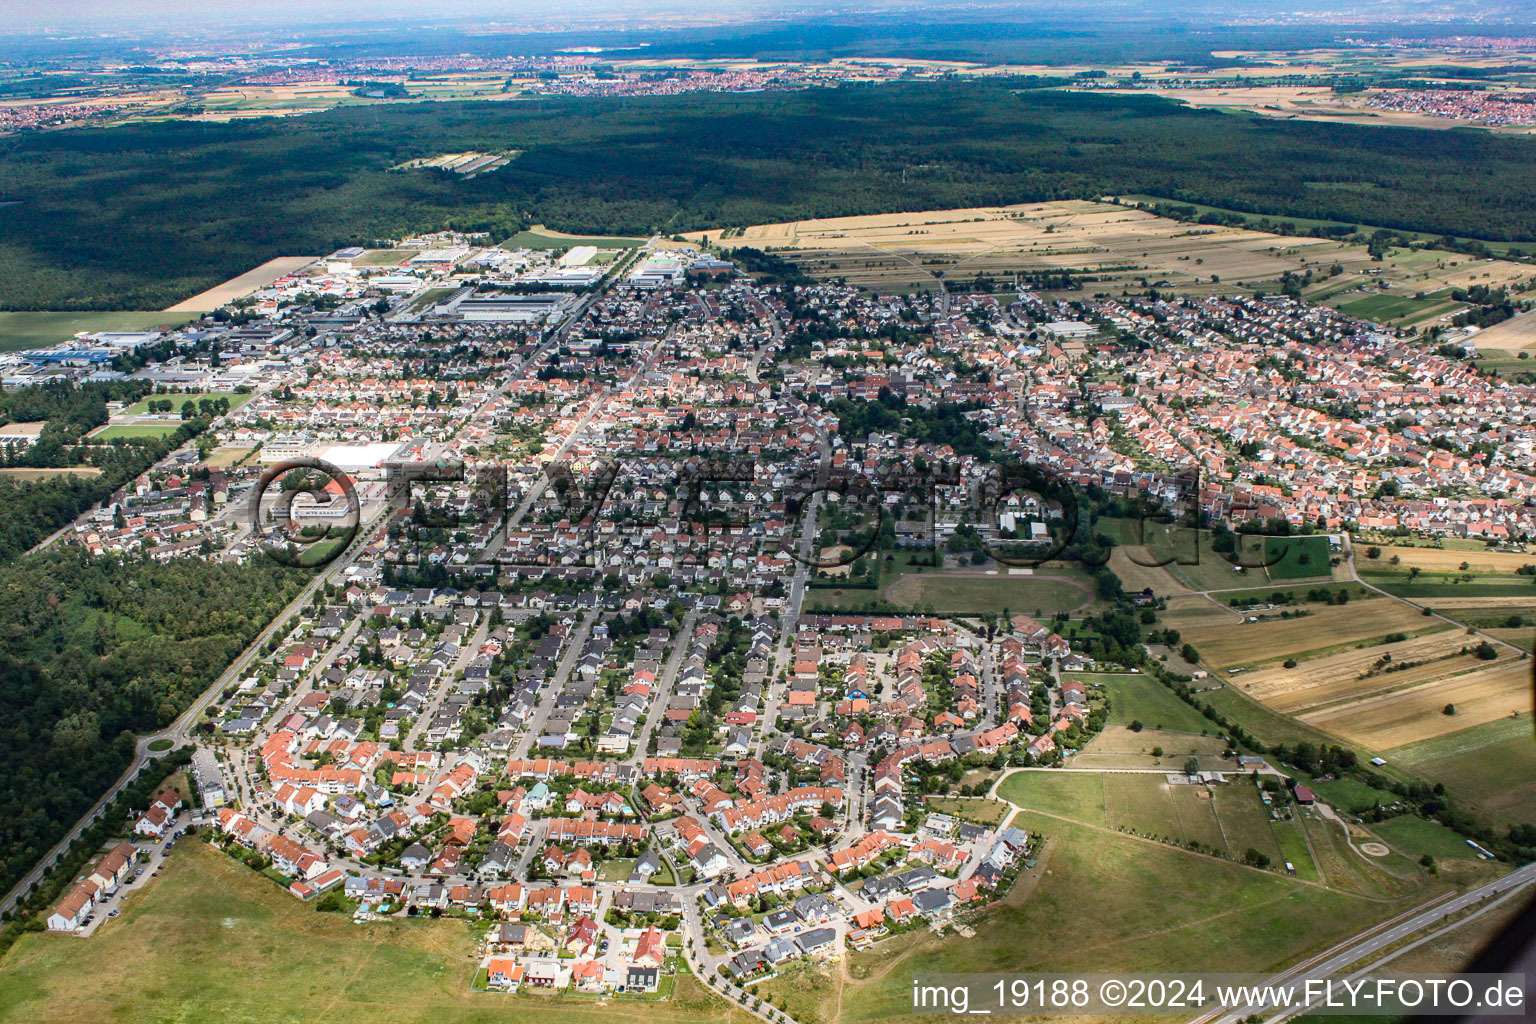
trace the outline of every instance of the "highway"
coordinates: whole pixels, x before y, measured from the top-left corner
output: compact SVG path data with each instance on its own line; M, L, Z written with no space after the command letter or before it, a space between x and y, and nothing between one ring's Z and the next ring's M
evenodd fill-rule
M1380 926L1338 946L1324 955L1275 975L1263 984L1277 985L1287 983L1302 987L1309 981L1342 974L1352 965L1479 903L1536 882L1536 863L1531 863L1499 878L1395 922L1385 929ZM1235 1024L1253 1015L1261 1015L1274 1007L1267 1005L1247 1005L1240 1007L1223 1007L1194 1019L1193 1024ZM1301 1007L1295 1007L1280 1014L1281 1018L1300 1011Z

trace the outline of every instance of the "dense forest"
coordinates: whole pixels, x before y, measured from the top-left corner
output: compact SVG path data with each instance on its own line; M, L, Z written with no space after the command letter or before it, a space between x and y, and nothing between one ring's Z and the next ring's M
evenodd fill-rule
M0 568L0 826L0 892L8 889L112 783L133 758L134 733L156 730L172 722L297 592L308 575L262 559L240 566L189 559L162 564L87 558L74 549L25 558Z
M1267 215L1311 217L1497 240L1536 240L1536 140L1473 132L1337 125L1191 110L1156 97L1096 95L1020 88L1004 78L733 95L376 105L290 118L221 124L182 122L18 136L0 142L0 174L14 203L0 220L0 309L161 308L274 256L325 252L344 244L450 227L507 235L534 221L575 233L643 234L847 214L1137 193ZM522 150L507 168L466 180L391 168L410 158L470 150Z

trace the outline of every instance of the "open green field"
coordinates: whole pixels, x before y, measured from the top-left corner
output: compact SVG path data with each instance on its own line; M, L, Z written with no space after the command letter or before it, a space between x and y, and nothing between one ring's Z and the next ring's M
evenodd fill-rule
M1294 869L1297 877L1303 880L1316 882L1321 881L1321 875L1313 858L1299 823L1288 821L1273 822L1272 828L1282 853L1282 865L1289 863Z
M1156 773L1096 773L1035 771L1015 773L1003 782L998 795L1021 807L1068 818L1088 824L1181 844L1198 843L1205 850L1240 860L1252 848L1278 863L1282 852L1252 781L1240 778L1225 786L1172 785Z
M1446 786L1454 797L1468 802L1496 819L1536 825L1536 737L1533 733L1531 716L1523 715L1518 718L1504 718L1431 739L1395 748L1385 755L1389 763Z
M940 613L1020 613L1051 615L1057 612L1072 611L1091 603L1096 596L1091 584L1069 576L1055 575L1056 570L1047 570L1040 575L1016 576L1000 573L995 576L947 573L908 574L885 589L886 599L903 608L922 609L931 608Z
M1239 725L1247 732L1267 745L1283 743L1310 742L1316 744L1336 744L1338 739L1293 718L1274 712L1228 686L1200 694L1199 699L1213 707L1227 719Z
M0 353L56 344L67 341L79 332L128 332L181 326L192 319L191 315L156 311L119 311L105 312L41 311L19 312L0 312Z
M1157 680L1145 674L1076 674L1086 683L1098 682L1103 685L1110 702L1109 723L1126 725L1139 720L1145 726L1142 735L1161 730L1198 734L1216 729L1215 725Z
M1405 815L1369 825L1370 830L1401 853L1416 861L1426 853L1437 860L1448 859L1475 859L1476 855L1463 837L1442 825L1411 815Z
M1370 786L1354 778L1346 777L1322 781L1312 779L1304 780L1326 803L1342 812L1359 813L1380 804L1385 805L1395 802L1398 798L1393 793Z
M147 438L161 438L173 433L180 427L180 422L169 422L162 424L107 425L87 436L93 441L110 441L118 439Z
M1420 603L1436 598L1513 597L1529 596L1536 604L1536 587L1532 577L1515 575L1498 576L1479 574L1472 579L1430 579L1423 577L1412 581L1404 574L1361 573L1362 579L1395 596Z
M178 846L160 879L122 905L122 917L106 922L91 939L48 933L24 935L0 963L0 1021L105 1022L225 1021L258 1024L332 1020L416 1024L446 1020L578 1024L620 1021L680 1024L708 1019L745 1024L746 1015L705 994L690 977L679 977L674 1001L599 1001L573 997L511 996L470 992L477 925L455 920L417 920L354 925L346 914L320 913L201 841L188 840Z
M1016 826L1046 835L1046 849L1037 868L1024 874L1005 901L973 924L975 938L937 938L926 930L895 938L847 958L848 981L829 975L762 985L763 995L786 993L797 1019L809 1024L828 1024L834 1017L847 1022L895 1020L909 1013L913 972L1205 970L1218 963L1223 969L1265 971L1293 962L1406 909L1424 896L1380 903L1332 891L1275 873L1254 871L1168 847L1024 812L1013 819ZM1087 893L1092 893L1093 913L1084 912Z
M191 400L194 404L204 399L227 399L231 412L236 411L250 401L252 394L228 393L209 393L205 392L187 393L174 392L154 395L140 401L123 410L123 415L145 415L149 413L148 403L152 400L158 401L169 400L173 402L173 413L179 413L181 404Z
M1324 536L1298 536L1294 537L1271 537L1265 539L1265 570L1271 580L1287 580L1330 575L1332 571L1328 538Z
M1162 568L1191 590L1235 590L1243 588L1263 588L1267 583L1309 578L1326 579L1333 575L1327 538L1322 536L1271 537L1252 535L1236 535L1236 552L1227 553L1217 552L1212 531L1149 521L1139 529L1147 550L1154 560L1174 559ZM1135 532L1135 526L1121 527L1127 534Z

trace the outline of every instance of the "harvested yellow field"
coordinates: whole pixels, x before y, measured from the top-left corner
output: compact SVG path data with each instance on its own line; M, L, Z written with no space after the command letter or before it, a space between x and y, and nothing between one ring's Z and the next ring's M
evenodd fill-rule
M725 246L746 245L778 251L813 276L844 278L851 284L877 291L941 288L944 281L984 275L998 279L1066 271L1076 277L1093 277L1093 290L1110 291L1145 279L1196 293L1224 292L1277 279L1287 271L1315 274L1308 298L1355 298L1386 286L1430 292L1476 283L1497 286L1531 279L1530 266L1431 250L1394 250L1383 260L1373 260L1367 248L1330 239L1279 235L1230 227L1182 223L1114 202L1070 201L820 219L708 231L693 237ZM1336 263L1341 269L1336 277L1328 272Z
M1473 338L1480 352L1495 349L1505 351L1513 351L1536 347L1536 311L1520 315L1478 332Z
M245 273L168 308L165 312L209 312L271 284L279 278L303 268L316 260L311 256L281 257L270 260Z
M1204 626L1227 626L1241 622L1243 615L1204 596L1175 596L1168 600L1166 610L1159 615L1159 624L1183 631Z
M1462 630L1443 628L1436 632L1398 642L1354 648L1299 663L1295 668L1273 667L1237 676L1232 684L1268 706L1287 714L1306 712L1344 701L1402 689L1457 672L1475 669L1486 664L1460 651L1474 643ZM1382 671L1381 659L1389 654L1392 660L1387 665L1423 663L1407 669Z
M81 477L99 477L103 471L98 467L88 466L57 468L22 468L18 467L0 468L0 477L13 480L32 481L47 479L52 477L73 475Z
M1393 632L1425 629L1426 620L1417 610L1398 602L1381 599L1371 599L1342 606L1322 606L1299 618L1200 626L1180 627L1184 640L1194 645L1207 663L1219 668L1247 665L1262 665L1309 651L1320 651L1341 645L1372 640Z
M1511 610L1536 609L1536 586L1532 586L1529 593L1511 596L1467 597L1436 597L1423 599L1424 603L1432 605L1434 610L1447 612L1484 609L1506 609Z
M1158 595L1177 595L1187 593L1189 589L1174 577L1165 567L1140 564L1134 559L1139 558L1143 563L1157 560L1145 545L1116 545L1111 551L1108 566L1119 578L1127 591L1137 592L1149 587Z
M1368 559L1361 550L1356 552L1357 567L1362 570L1377 569L1383 571L1402 570L1416 566L1426 572L1431 572L1514 573L1523 566L1536 564L1536 555L1513 552L1503 552L1487 550L1461 551L1422 547L1407 547L1392 546L1382 547L1380 559ZM1390 563L1394 556L1401 561L1395 567Z
M1479 670L1409 689L1300 716L1302 721L1373 750L1382 750L1447 734L1532 710L1531 661L1510 656ZM1454 715L1442 713L1447 705L1454 705Z

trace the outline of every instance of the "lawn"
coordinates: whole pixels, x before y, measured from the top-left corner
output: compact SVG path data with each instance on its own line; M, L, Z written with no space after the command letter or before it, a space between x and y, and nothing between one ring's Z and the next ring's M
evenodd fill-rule
M1025 875L1004 903L973 924L975 938L936 938L926 931L898 937L847 960L851 983L834 982L805 1024L828 1024L830 1008L840 1005L842 1022L896 1020L908 1014L911 975L918 972L1115 971L1269 971L1321 950L1375 922L1396 915L1425 897L1378 903L1308 885L1275 872L1260 872L1123 836L1093 830L1025 812L1014 823L1047 839L1040 866Z
M208 393L204 392L183 393L178 392L152 395L123 410L123 415L147 415L150 411L147 404L152 400L157 401L169 400L173 403L172 414L178 414L183 403L190 401L196 405L200 400L207 399L212 400L227 399L231 413L237 411L254 397L248 393Z
M1018 771L1006 778L997 789L999 797L1020 807L1057 815L1101 826L1106 824L1104 775L1096 774L1043 771Z
M357 927L347 915L316 912L222 853L196 841L180 843L158 882L123 905L123 913L88 940L57 934L25 935L0 964L0 1020L98 1023L102 1022L227 1021L257 1024L322 1020L422 1024L449 1019L472 1022L515 1021L561 1024L605 1024L616 1021L677 1024L707 1019L746 1024L745 1015L704 994L692 978L679 978L674 1002L599 1003L590 1000L490 995L470 991L478 925L446 919L379 922Z
M50 345L70 340L73 335L82 332L128 332L159 328L173 328L189 322L192 318L189 314L146 311L80 312L68 311L29 311L25 312L0 312L0 353Z

